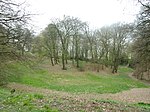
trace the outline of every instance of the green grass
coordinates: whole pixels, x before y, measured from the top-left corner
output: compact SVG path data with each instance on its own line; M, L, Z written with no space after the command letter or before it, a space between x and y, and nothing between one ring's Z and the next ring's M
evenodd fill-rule
M98 112L96 111L100 112L104 110L111 111L122 111L126 112L131 111L142 111L147 112L150 110L149 105L149 104L140 103L138 104L132 104L132 105L125 103L120 102L111 100L96 100L86 101L81 99L79 100L75 100L74 98L68 97L63 97L63 98L56 96L47 95L45 96L40 94L34 93L28 93L20 92L16 91L14 94L10 94L10 90L3 88L0 87L0 112L60 112L75 112L73 111L82 112L91 111Z
M59 72L55 72L55 73L52 71L48 72L46 69L36 68L34 70L28 67L26 67L17 63L15 64L11 64L9 67L9 71L14 77L10 79L10 81L24 84L31 85L37 87L47 88L49 89L74 93L116 93L121 91L126 90L133 88L137 88L148 87L141 82L133 80L127 76L127 73L132 71L133 70L126 67L120 67L119 70L120 75L105 74L101 74L90 72L73 72L69 70L64 72L64 71L61 72L62 71L58 70ZM17 77L14 76L19 76L19 80Z
M82 72L76 71L76 72L70 69L66 71L61 71L61 69L58 69L58 71L54 72L53 69L50 71L40 67L35 67L31 69L31 68L22 64L18 63L10 63L5 70L7 74L9 82L15 82L29 85L37 87L45 88L53 90L62 91L73 93L79 93L77 94L84 93L115 93L133 88L136 88L149 87L138 81L132 80L127 74L133 70L131 69L130 69L126 67L120 67L119 69L119 73L118 75L106 74L105 72L102 74L91 72ZM62 108L64 112L68 111L74 111L74 108L78 109L78 111L82 111L84 112L86 106L90 104L90 106L94 102L99 104L98 106L94 107L89 107L96 111L101 111L103 110L103 106L107 106L106 107L105 109L110 108L110 110L113 109L117 111L116 109L128 111L128 109L144 109L148 112L150 110L150 106L149 104L141 103L131 105L125 104L111 100L106 100L94 101L86 102L81 100L77 101L69 98L60 98L53 96L50 97L35 93L19 93L19 91L15 92L14 94L10 94L10 90L5 89L0 87L0 111L3 112L57 112L58 110L63 111L61 110Z
M141 107L145 109L150 110L150 104L149 103L145 103L141 102L137 104L134 104L139 107Z
M35 94L20 93L10 94L10 91L6 89L2 88L0 88L0 112L59 112L55 109L53 109L49 106L51 105L47 105L48 103L49 102L44 102L38 103L43 100L44 100L45 97L43 95Z

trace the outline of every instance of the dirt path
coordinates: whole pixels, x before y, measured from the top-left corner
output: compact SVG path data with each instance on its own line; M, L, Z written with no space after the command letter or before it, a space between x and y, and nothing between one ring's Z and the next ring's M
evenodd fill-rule
M17 90L18 91L23 91L28 92L41 94L46 95L54 95L60 97L72 97L78 99L98 99L96 100L105 99L115 100L119 101L131 103L136 103L141 102L146 103L150 103L150 88L135 88L127 91L119 92L121 93L111 94L91 94L93 93L87 94L82 94L78 95L65 92L51 90L47 89L39 88L34 87L25 85L23 84L13 83L11 83L6 86L9 88L13 88Z

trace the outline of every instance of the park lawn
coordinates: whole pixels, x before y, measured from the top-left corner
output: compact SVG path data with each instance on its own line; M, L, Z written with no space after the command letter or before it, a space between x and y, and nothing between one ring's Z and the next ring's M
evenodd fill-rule
M34 67L34 69L31 69L31 68L18 63L14 63L14 64L9 65L8 70L9 68L9 73L14 77L9 79L11 82L15 82L23 84L25 84L37 87L45 88L53 90L68 92L73 93L102 93L115 93L119 92L133 88L142 88L149 87L142 83L143 82L136 81L127 76L127 72L128 73L132 71L132 69L125 67L120 67L119 70L119 74L114 75L103 72L103 74L94 72L89 72L91 71L86 72L74 71L70 70L64 71L58 69L58 72L53 72L53 67L51 71L50 71L41 67Z

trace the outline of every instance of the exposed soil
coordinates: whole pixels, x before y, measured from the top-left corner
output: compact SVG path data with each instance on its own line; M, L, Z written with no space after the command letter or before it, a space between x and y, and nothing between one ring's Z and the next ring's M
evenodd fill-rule
M78 94L80 95L68 93L67 92L57 91L46 89L34 87L22 84L15 83L11 83L6 86L10 88L16 89L16 91L21 91L37 93L45 95L53 95L61 97L72 97L78 99L85 99L89 100L94 99L98 100L105 99L115 100L118 101L132 103L136 103L141 102L146 103L150 103L150 88L136 88L129 90L114 94L97 94L93 93L87 94Z

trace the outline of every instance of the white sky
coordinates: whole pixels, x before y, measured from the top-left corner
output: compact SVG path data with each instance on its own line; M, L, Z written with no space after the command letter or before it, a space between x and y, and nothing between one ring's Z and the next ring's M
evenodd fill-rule
M26 0L26 2L29 6L28 9L31 13L38 14L40 14L34 17L33 18L33 22L34 28L38 33L47 26L52 18L62 18L64 14L65 15L68 16L72 16L80 18L83 22L88 22L91 28L99 28L105 25L109 25L113 23L120 22L133 22L136 17L136 15L138 12L140 8L137 3L138 2L134 2L134 0ZM17 0L15 1L21 2L25 1L25 0Z

